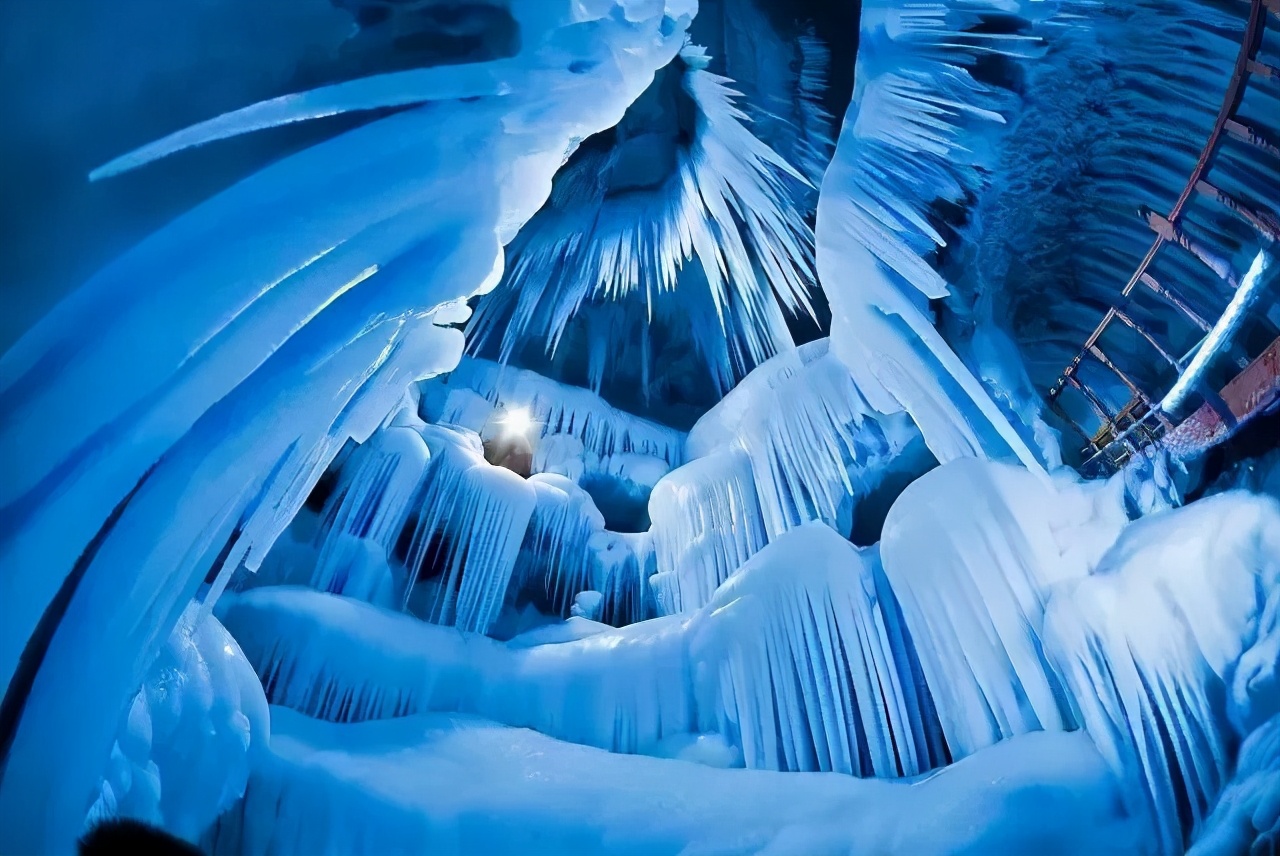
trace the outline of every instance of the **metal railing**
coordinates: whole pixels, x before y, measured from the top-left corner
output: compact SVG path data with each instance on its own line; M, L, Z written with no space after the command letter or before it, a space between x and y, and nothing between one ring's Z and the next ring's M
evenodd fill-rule
M1154 356L1173 367L1181 378L1204 339L1186 355L1179 357L1127 311L1136 287L1142 285L1207 336L1214 325L1197 313L1174 284L1159 281L1151 273L1152 264L1167 246L1175 245L1211 270L1231 293L1240 285L1228 260L1185 231L1182 220L1188 204L1198 194L1216 202L1253 227L1267 244L1280 241L1280 218L1233 197L1211 182L1209 175L1225 137L1243 142L1268 155L1280 155L1275 143L1236 117L1251 76L1280 83L1280 69L1258 61L1269 12L1280 18L1280 0L1250 0L1248 17L1233 72L1211 132L1180 195L1165 216L1144 208L1139 211L1155 235L1153 243L1121 290L1117 302L1111 306L1048 392L1048 402L1055 412L1085 440L1086 469L1119 469L1138 450L1159 440L1175 426L1159 405L1163 397L1148 393L1101 349L1103 334L1117 321L1150 345ZM1080 377L1080 367L1087 360L1095 363L1125 386L1130 395L1129 401L1114 413L1099 394ZM1058 399L1068 389L1078 393L1101 423L1099 428L1090 434L1065 412Z

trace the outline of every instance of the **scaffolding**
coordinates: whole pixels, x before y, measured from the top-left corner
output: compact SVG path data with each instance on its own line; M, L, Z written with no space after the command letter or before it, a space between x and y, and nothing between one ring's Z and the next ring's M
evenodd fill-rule
M1112 305L1048 392L1050 408L1084 439L1082 470L1092 474L1116 472L1141 450L1160 442L1182 458L1226 438L1238 425L1280 402L1280 341L1279 337L1220 391L1206 385L1206 368L1229 347L1244 318L1275 284L1280 268L1280 218L1270 211L1229 194L1213 183L1211 172L1224 139L1240 141L1261 157L1280 157L1280 147L1260 129L1237 115L1252 77L1265 85L1280 85L1280 69L1258 60L1269 18L1280 18L1280 0L1250 0L1241 46L1216 120L1185 186L1166 216L1144 207L1138 211L1154 234L1153 242ZM1194 197L1209 199L1253 227L1263 246L1245 278L1237 277L1228 258L1187 230L1183 214ZM1221 316L1214 323L1201 316L1173 282L1160 282L1151 268L1162 251L1186 252L1211 271L1229 300ZM1145 389L1101 348L1103 333L1118 322L1149 346L1153 357L1173 367L1178 379L1163 395ZM1198 328L1202 338L1183 356L1140 323L1129 309L1140 293L1154 297ZM1128 402L1115 411L1081 376L1080 369L1087 362L1099 367L1129 392ZM1064 410L1060 397L1067 391L1079 396L1099 421L1099 428L1088 432ZM1194 394L1204 404L1187 418L1184 404Z

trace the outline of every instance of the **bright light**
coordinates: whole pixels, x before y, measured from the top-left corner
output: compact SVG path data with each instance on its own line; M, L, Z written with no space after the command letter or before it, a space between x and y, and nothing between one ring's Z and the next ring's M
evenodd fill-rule
M499 422L503 429L503 434L509 436L526 435L535 424L531 414L527 408L510 408Z
M1160 409L1167 413L1175 412L1187 396L1203 377L1211 360L1230 345L1232 337L1239 327L1257 298L1264 275L1273 263L1272 258L1265 248L1258 253L1218 321L1202 342L1188 366L1159 405Z

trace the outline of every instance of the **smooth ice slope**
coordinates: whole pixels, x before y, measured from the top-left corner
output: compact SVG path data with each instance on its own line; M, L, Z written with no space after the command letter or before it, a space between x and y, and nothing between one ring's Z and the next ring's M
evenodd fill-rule
M1138 851L1139 834L1119 810L1120 794L1106 767L1083 734L1035 734L1009 741L915 784L860 780L840 775L719 770L678 761L611 754L465 716L437 714L355 724L325 723L274 707L272 756L254 770L245 802L234 816L223 818L214 854L371 854L424 851L439 854L529 854L533 853L656 854L791 854L910 853L919 856L987 856L994 853L1081 854L1132 854Z

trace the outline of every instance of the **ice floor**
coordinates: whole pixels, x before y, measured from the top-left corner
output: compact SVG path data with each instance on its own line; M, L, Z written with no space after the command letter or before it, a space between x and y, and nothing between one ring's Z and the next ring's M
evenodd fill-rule
M865 780L834 774L715 769L691 762L610 753L466 715L432 714L346 724L318 721L283 708L273 708L270 754L249 778L243 803L218 823L215 852L249 854L394 853L477 854L788 854L898 853L925 854L1122 854L1134 852L1139 830L1125 818L1117 782L1084 734L1034 734L1014 739L913 783ZM995 816L1017 819L997 825L981 820Z

